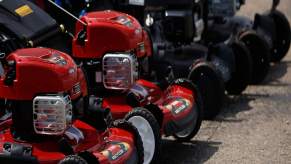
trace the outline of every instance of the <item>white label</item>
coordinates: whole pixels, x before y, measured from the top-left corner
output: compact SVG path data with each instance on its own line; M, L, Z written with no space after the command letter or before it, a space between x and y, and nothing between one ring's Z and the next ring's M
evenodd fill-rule
M129 0L129 4L134 5L144 6L144 4L145 0Z
M96 72L95 75L96 76L95 79L97 83L103 82L102 81L102 73L100 72Z

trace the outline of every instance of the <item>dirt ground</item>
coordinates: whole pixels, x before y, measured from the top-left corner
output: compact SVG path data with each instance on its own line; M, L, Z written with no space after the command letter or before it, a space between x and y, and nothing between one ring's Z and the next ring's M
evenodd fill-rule
M268 76L262 85L255 86L251 86L240 96L227 98L227 103L219 116L213 121L205 121L197 137L194 138L191 143L178 143L170 138L165 138L163 142L163 149L160 163L167 163L188 164L205 163L210 164L221 163L266 164L291 164L291 72L291 50L286 58L281 63L273 65ZM263 12L271 6L271 0L247 0L247 4L242 9L240 14L252 17L255 12ZM291 0L281 0L280 9L286 14L291 22Z

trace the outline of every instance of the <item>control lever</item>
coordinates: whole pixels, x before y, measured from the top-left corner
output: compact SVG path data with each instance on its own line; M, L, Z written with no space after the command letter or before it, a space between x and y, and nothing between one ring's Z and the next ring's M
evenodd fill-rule
M84 27L84 29L80 31L77 35L77 43L82 46L86 45L85 44L85 42L87 35L86 29Z
M175 80L174 71L173 73L173 69L170 65L169 67L168 65L167 72L166 71L167 75L166 79L168 82L169 83L173 82Z
M7 61L7 65L9 68L9 69L6 74L6 76L4 80L4 84L8 86L14 85L13 84L13 83L16 77L16 70L15 65L16 67L16 62L14 61Z

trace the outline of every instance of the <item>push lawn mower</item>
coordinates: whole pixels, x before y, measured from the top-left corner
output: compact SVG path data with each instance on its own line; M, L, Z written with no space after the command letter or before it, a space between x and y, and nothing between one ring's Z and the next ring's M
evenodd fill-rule
M103 90L102 94L96 96L104 98L101 104L109 106L112 110L113 118L116 119L124 116L138 128L144 142L149 144L144 144L145 152L145 163L149 163L156 160L159 150L160 129L166 135L173 135L180 140L189 140L193 138L199 130L202 120L202 109L198 92L192 83L182 79L177 80L171 84L167 85L167 89L162 89L153 83L143 80L136 81L148 72L148 60L152 51L149 38L136 19L126 14L106 10L108 11L92 12L88 13L77 22L76 29L76 34L73 40L73 56L77 62L83 66L87 76L90 88L90 93L94 94L98 93L97 91ZM142 127L147 124L135 119L128 119L135 116L135 111L145 116L150 115L154 115L155 119L149 118L147 121L151 123L147 126L155 127L153 132L144 131ZM147 115L147 111L152 112Z
M143 111L150 111L156 118L150 121L151 127L157 127L155 132L151 134L142 130L142 124L134 119L127 119L135 125L143 136L148 136L142 140L147 141L156 140L155 144L148 144L144 145L145 151L150 154L145 154L145 164L156 159L159 147L159 142L160 136L158 132L160 129L166 135L172 135L181 140L189 140L193 138L199 130L202 119L202 107L200 102L199 93L191 82L181 79L175 80L164 89L153 83L139 78L148 73L148 67L147 62L151 54L151 43L146 32L145 32L136 19L126 14L106 10L108 11L91 12L82 17L76 26L76 34L73 43L73 55L76 61L82 64L87 76L90 88L90 92L94 93L98 90L105 90L102 95L96 95L103 98L103 103L104 107L109 106L112 110L113 118L128 117L134 117L135 115L132 111L143 113Z
M202 109L199 96L199 93L191 82L182 79L176 80L165 89L162 89L152 82L138 79L148 72L147 61L152 52L149 38L136 19L126 14L106 10L108 11L91 12L82 17L77 23L76 28L76 34L73 40L73 56L77 62L83 66L87 76L90 88L90 93L94 94L99 93L97 91L103 90L102 94L96 95L103 98L102 103L104 107L108 106L112 109L113 117L116 119L124 116L137 127L142 136L145 143L155 141L156 143L145 144L145 163L149 163L156 160L159 148L160 130L166 135L173 135L180 140L189 140L193 138L199 130L202 120ZM147 119L150 123L151 127L156 127L153 133L145 132L142 127L146 125L135 119L128 119L136 116L132 111L142 114L155 116L155 119ZM150 111L150 114L146 114L145 111Z
M193 138L199 130L202 120L202 109L197 91L191 82L180 79L175 82L163 91L156 85L147 81L140 80L140 85L134 85L139 76L147 70L139 64L145 62L151 53L150 41L146 33L135 19L129 15L111 11L104 11L89 13L78 21L76 28L76 35L73 41L73 56L78 64L83 66L88 80L89 92L103 98L100 104L111 107L114 119L125 117L136 126L141 134L145 149L145 163L149 163L156 160L158 155L160 142L160 128L167 135L173 135L180 140L189 140ZM135 113L143 115L146 119L143 121L134 118L139 118ZM145 131L144 126L152 126L154 131ZM103 90L102 94L96 94ZM144 100L144 103L139 102Z
M234 37L243 42L248 47L253 58L254 66L253 70L254 70L252 83L257 84L261 82L264 79L268 72L269 66L269 61L277 62L281 60L287 53L289 49L290 45L290 25L285 15L276 9L280 2L280 0L273 0L272 8L268 11L262 14L256 14L254 22L248 18L240 16L233 16L237 11L232 11L234 8L234 6L229 4L233 4L236 3L232 0L218 2L210 0L209 2L210 10L209 18L210 22L206 34L206 40L209 42L219 42L227 40L230 36Z
M98 99L90 96L90 104L87 103L88 98L85 78L82 71L69 56L61 52L55 50L43 48L35 48L31 49L24 49L18 50L1 59L0 65L4 70L0 77L0 98L6 100L2 107L7 108L12 112L12 119L8 119L0 123L0 163L55 163L66 164L109 163L143 163L143 144L140 136L137 130L132 124L122 120L111 123L110 110L104 109L98 105ZM144 118L136 113L135 113L138 118ZM128 119L137 119L135 117Z
M133 105L140 101L138 91L132 92L131 86L136 81L141 70L145 70L138 66L138 61L144 61L149 54L147 52L151 48L147 42L148 40L147 36L135 19L125 14L108 11L102 11L104 12L90 13L78 21L77 27L78 31L74 40L73 45L74 56L76 60L84 69L88 79L89 88L89 92L96 95L102 91L106 91L101 96L105 98L97 103L102 106L111 106L114 118L120 118L117 116L124 115L131 112L125 117L138 128L144 142L147 143L145 147L145 163L148 163L156 158L159 147L159 140L160 136L159 132L161 127L167 135L175 135L179 138L184 139L190 139L198 132L201 122L201 107L198 101L197 92L190 82L183 80L179 80L174 83L166 90L162 92L157 86L149 82L142 82L154 87L147 91L144 86L145 93L150 92L146 97L149 103L137 105L134 107L146 107L147 109L138 108L133 110ZM148 127L152 125L154 129L148 130L142 127ZM152 99L153 94L160 99ZM127 97L128 103L121 98ZM108 90L119 90L114 92ZM115 93L119 96L114 97ZM181 135L182 131L186 134ZM123 94L120 93L122 89ZM145 117L137 115L140 114Z

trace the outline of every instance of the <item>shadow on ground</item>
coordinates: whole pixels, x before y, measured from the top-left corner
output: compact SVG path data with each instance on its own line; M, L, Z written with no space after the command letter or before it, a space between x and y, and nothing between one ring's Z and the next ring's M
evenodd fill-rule
M199 163L203 163L210 159L218 150L220 145L222 144L221 142L205 141L193 141L185 143L180 143L174 140L175 141L165 138L167 139L163 139L162 146L162 153L163 155L158 163L169 163L170 160L172 164L173 163L180 163L178 164L187 163L194 163L198 164Z
M264 97L269 95L257 95L245 94L241 94L243 95L235 96L226 96L224 109L222 109L220 113L213 121L221 122L238 123L239 123L245 120L241 119L239 119L236 115L242 112L247 111L254 109L248 104L252 101L260 97Z
M239 119L235 116L240 113L245 111L252 110L252 108L249 104L251 101L262 98L266 98L270 96L269 94L257 94L243 93L242 95L234 96L226 96L225 102L225 106L220 113L214 120L214 121L223 122L229 122L233 123L237 122L238 123L243 121L245 120ZM280 81L281 78L285 76L288 70L289 69L287 68L291 66L291 61L282 61L282 62L274 64L273 63L271 67L268 75L265 80L262 84L257 86L273 86L277 87L278 86L289 86L290 84Z
M288 71L288 67L291 66L291 61L281 61L283 62L272 64L272 66L270 68L268 75L262 84L262 85L269 86L285 86L289 84L285 84L279 81L280 78L284 77L284 76L287 72Z

